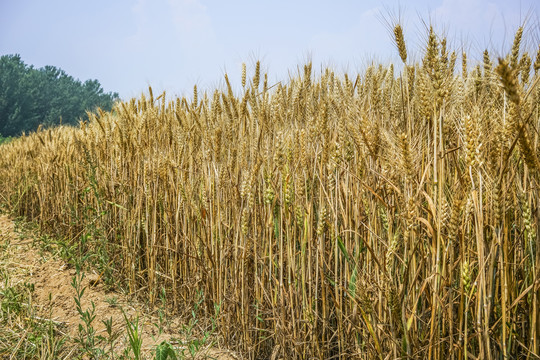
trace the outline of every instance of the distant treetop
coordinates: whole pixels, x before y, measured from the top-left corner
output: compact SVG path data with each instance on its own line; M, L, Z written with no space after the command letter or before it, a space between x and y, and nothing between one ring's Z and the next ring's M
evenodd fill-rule
M24 132L34 131L41 125L48 127L60 124L77 124L79 120L86 117L86 111L93 111L99 108L107 111L111 109L115 101L119 99L118 93L105 93L98 80L88 80L83 82L68 75L61 69L51 66L47 66L37 69L30 65L26 65L21 59L20 55L5 55L0 57L0 136L17 136Z

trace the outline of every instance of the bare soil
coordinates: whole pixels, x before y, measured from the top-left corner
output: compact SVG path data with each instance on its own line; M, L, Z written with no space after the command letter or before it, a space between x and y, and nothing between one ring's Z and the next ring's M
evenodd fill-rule
M64 333L76 338L81 320L74 300L75 290L71 284L77 271L61 260L35 246L32 238L16 232L14 222L5 215L0 215L0 245L5 245L5 250L0 256L2 270L8 272L11 285L21 282L34 283L33 305L37 310L37 316L54 321ZM112 318L114 332L121 334L118 339L117 348L124 348L127 344L125 328L126 324L122 311L131 319L138 317L141 326L142 348L145 357L150 358L155 347L163 341L168 341L174 345L180 344L184 336L182 324L174 319L167 319L167 326L159 330L159 319L155 313L150 313L145 306L136 302L124 294L107 291L96 273L86 273L81 286L86 287L81 303L83 310L90 309L94 303L96 319L92 323L97 335L106 336L106 330L102 320ZM196 358L225 359L238 359L241 358L230 351L216 348L217 341L209 341L207 345L197 353ZM0 284L1 289L6 284Z

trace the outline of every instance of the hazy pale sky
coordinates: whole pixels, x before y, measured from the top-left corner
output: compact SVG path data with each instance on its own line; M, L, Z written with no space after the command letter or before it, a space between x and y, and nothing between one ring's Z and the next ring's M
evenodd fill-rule
M264 70L268 71L270 83L286 79L308 60L313 62L317 74L322 67L331 66L336 70L355 74L372 61L383 62L400 61L385 22L399 17L403 25L410 58L418 60L426 32L422 22L434 24L436 29L448 36L453 47L467 50L470 58L480 59L482 51L487 47L493 54L503 54L510 48L515 29L525 21L529 49L536 51L540 38L540 0L410 0L406 1L374 0L267 0L37 0L0 0L0 55L19 53L25 63L38 67L53 65L82 80L98 79L106 91L116 91L125 99L138 95L151 85L155 93L165 90L172 95L191 94L194 84L204 91L223 84L223 74L227 72L236 85L239 81L242 61L252 70L256 60L261 59Z

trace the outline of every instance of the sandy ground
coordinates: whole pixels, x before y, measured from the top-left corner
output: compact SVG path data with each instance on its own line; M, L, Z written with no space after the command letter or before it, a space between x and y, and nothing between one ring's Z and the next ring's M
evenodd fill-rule
M52 320L58 324L61 331L73 337L77 335L80 318L76 308L74 299L75 291L71 284L76 271L63 261L53 257L50 253L41 251L33 245L33 239L15 231L15 225L13 221L4 215L0 215L0 244L7 244L5 252L0 256L3 258L2 265L9 273L10 283L22 282L33 283L35 289L33 297L34 305L37 310L37 315L43 318ZM144 306L133 302L130 298L119 293L107 292L98 275L93 273L86 273L81 286L86 287L82 302L83 311L90 308L94 302L96 318L93 323L97 335L106 336L105 326L102 321L112 317L113 329L121 334L118 341L117 347L124 348L126 343L125 334L125 323L122 308L130 319L134 319L138 316L142 329L141 334L143 341L142 346L145 357L150 357L154 348L164 340L168 341L177 346L182 338L182 325L173 319L168 319L168 325L159 334L158 327L154 324L159 324L159 319L154 315L145 312ZM208 345L196 354L196 358L205 359L241 359L228 350L221 350Z

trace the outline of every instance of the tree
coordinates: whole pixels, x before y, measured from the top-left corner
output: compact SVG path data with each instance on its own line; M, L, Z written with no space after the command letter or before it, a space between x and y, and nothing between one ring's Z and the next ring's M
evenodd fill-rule
M24 132L35 131L40 124L47 127L53 126L60 123L76 125L80 119L86 118L86 111L95 111L98 107L109 112L115 101L119 98L117 93L105 93L99 82L95 80L88 80L83 83L67 74L62 70L53 66L46 66L39 69L26 65L21 59L20 55L5 55L0 58L0 136L16 136Z

